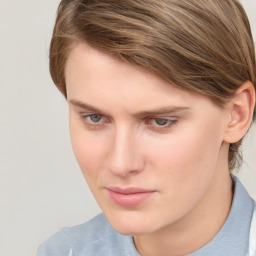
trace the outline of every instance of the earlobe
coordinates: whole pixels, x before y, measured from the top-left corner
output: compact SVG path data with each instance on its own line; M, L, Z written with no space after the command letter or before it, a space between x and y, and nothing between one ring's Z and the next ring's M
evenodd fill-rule
M253 85L250 81L247 81L241 85L238 89L233 97L228 104L228 108L230 115L230 119L228 123L225 135L224 141L228 143L234 143L238 141L243 138L249 128L252 121L255 104L255 89Z

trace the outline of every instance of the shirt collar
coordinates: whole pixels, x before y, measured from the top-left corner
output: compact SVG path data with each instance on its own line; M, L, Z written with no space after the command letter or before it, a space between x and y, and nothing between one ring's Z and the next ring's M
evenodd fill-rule
M186 256L202 256L211 255L211 256L228 255L237 256L246 255L248 249L249 239L250 225L254 207L254 202L246 190L237 177L233 176L234 183L235 185L234 196L230 212L228 217L222 228L212 240L200 249Z

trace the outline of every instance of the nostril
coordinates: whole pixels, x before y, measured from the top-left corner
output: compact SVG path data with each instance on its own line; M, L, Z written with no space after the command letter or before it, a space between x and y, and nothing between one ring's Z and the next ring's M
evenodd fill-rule
M139 172L143 169L142 160L142 155L139 149L139 144L138 146L139 141L134 138L138 138L137 137L135 132L131 126L125 125L117 125L115 131L113 135L112 146L109 152L109 169L113 174L121 177L125 177L128 175L135 174Z

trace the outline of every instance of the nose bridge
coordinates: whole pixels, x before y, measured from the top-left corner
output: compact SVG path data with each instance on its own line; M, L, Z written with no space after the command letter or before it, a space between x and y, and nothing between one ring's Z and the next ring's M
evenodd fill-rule
M119 176L126 176L131 173L139 172L142 167L141 164L142 163L141 154L139 153L138 146L139 142L137 141L137 137L134 130L130 126L121 125L123 126L116 127L113 136L110 158L109 168L112 173Z

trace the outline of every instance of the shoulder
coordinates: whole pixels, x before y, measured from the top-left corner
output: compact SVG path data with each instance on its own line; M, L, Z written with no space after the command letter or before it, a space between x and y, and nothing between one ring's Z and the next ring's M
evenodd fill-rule
M68 228L64 228L57 233L52 236L44 243L39 247L38 251L37 256L62 256L87 255L85 256L94 255L118 255L119 250L127 249L127 247L132 247L132 239L119 233L112 228L108 222L103 214L100 214L95 217L89 221L83 224ZM107 250L111 253L106 254Z

